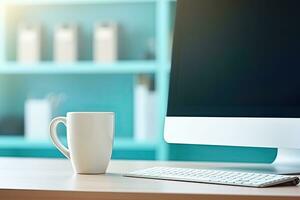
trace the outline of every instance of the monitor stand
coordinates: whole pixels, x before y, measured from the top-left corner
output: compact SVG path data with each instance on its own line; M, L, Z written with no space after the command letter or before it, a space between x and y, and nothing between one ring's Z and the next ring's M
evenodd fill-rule
M250 172L264 173L281 174L290 175L294 174L299 175L300 173L300 149L293 149L279 148L277 152L277 155L274 161L270 164L256 164L252 163L244 164L237 166L232 165L234 166L225 167L221 167L221 169Z
M275 159L271 165L272 169L270 170L274 170L273 173L280 174L300 174L300 149L293 149L283 148L279 148L277 152L277 155Z

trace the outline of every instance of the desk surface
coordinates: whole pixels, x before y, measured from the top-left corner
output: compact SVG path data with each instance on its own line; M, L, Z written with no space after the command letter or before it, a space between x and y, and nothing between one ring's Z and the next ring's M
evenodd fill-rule
M108 173L104 175L74 175L69 160L45 159L0 158L0 199L20 199L24 200L28 199L61 199L65 200L72 199L94 199L117 200L125 199L128 200L156 199L154 200L201 199L211 200L216 199L228 200L231 199L281 199L300 199L300 186L292 187L252 188L206 184L156 180L123 177L122 174L133 170L156 166L169 166L192 167L202 168L215 167L229 167L234 164L227 164L172 162L122 161L111 161L108 169Z

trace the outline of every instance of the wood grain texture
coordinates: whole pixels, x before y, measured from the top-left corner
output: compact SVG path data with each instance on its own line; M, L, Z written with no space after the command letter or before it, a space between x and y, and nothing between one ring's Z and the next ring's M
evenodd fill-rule
M108 193L86 192L76 192L54 191L32 191L28 190L24 191L19 190L21 191L2 190L0 199L28 200L54 200L52 199L61 200L100 200L98 199L105 200L155 200L215 200L221 200L219 199L226 200L293 200L296 198L290 197L278 197L272 196L274 197L256 196L244 196L236 195L238 196L226 195L203 195L171 194L165 194L143 193Z
M91 199L116 200L143 200L189 200L198 199L213 200L217 199L228 200L233 200L237 199L248 200L260 199L269 200L281 200L300 199L300 187L277 187L258 189L260 188L253 188L229 186L171 181L166 181L123 177L122 174L133 170L156 166L173 166L184 167L207 168L220 168L233 166L238 167L246 166L241 164L227 164L179 162L126 161L111 161L107 174L97 175L78 175L74 174L69 160L44 159L0 158L0 199L41 200L39 199L74 200L87 200Z

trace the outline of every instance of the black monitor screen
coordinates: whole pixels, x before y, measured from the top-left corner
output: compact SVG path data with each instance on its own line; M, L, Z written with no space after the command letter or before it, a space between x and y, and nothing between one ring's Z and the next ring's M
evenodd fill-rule
M175 28L168 111L168 116L192 116L215 117L300 117L300 0L178 0Z

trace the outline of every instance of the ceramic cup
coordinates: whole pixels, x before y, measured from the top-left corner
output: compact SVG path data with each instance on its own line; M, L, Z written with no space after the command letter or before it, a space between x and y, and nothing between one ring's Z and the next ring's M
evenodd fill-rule
M111 158L114 137L115 117L114 112L71 112L67 113L67 117L58 117L52 120L50 124L50 136L53 143L61 153L65 155L71 162L75 172L81 174L98 174L105 173ZM67 131L67 138L68 148L61 143L57 135L57 127L59 123L63 123L66 127Z

